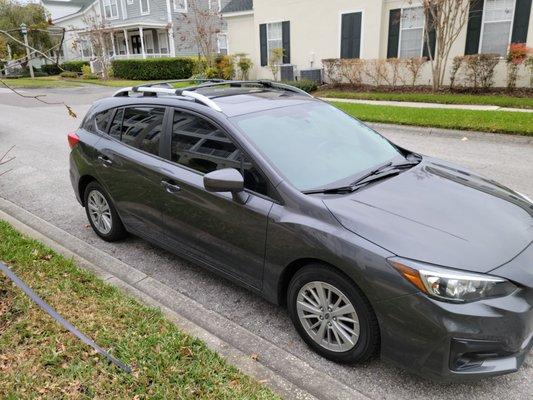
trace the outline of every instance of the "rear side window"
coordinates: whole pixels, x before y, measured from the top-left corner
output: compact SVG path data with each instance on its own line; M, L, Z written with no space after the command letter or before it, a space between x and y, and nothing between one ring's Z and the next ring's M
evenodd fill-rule
M124 112L124 108L119 108L121 109L118 109L112 122L109 131L109 135L114 138L121 141L122 125L123 118Z
M110 109L97 114L96 113L94 120L95 120L96 128L100 131L106 133L109 125L109 123L114 111L114 109Z
M130 107L123 109L123 115L121 119L120 130L121 141L131 146L155 155L159 155L159 144L162 133L165 107L138 106L136 107ZM112 129L116 138L118 130L117 128L119 119L115 118ZM117 117L121 116L117 112ZM114 124L117 119L117 125Z
M172 136L171 160L192 169L205 174L222 168L234 168L240 171L244 178L244 184L245 188L260 194L272 197L269 189L270 185L264 176L232 141L219 128L202 118L194 115L174 110Z

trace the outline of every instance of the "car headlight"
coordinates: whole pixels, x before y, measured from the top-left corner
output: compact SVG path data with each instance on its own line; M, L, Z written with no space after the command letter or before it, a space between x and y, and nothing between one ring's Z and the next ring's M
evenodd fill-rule
M422 263L396 258L392 258L388 260L394 268L407 280L424 293L433 298L444 301L459 303L464 303L471 302L486 298L497 297L502 297L512 293L518 288L506 279L489 275L466 272L431 266Z

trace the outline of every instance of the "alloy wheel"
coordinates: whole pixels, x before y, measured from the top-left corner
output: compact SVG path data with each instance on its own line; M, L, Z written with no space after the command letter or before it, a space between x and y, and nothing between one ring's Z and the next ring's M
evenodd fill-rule
M314 281L306 284L300 289L298 293L296 306L299 320L306 332L317 344L326 349L335 352L343 352L348 351L354 347L358 340L360 332L359 319L354 307L348 298L337 288L327 283L318 281Z
M97 190L93 190L89 193L88 198L87 205L90 217L94 227L102 234L105 235L110 233L112 228L112 216L110 207L105 197Z

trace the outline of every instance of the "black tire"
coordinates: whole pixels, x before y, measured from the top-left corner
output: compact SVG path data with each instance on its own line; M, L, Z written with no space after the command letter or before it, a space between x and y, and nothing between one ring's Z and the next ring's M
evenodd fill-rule
M304 341L316 352L325 358L338 363L347 364L354 364L364 362L377 353L380 341L380 333L377 318L367 298L352 280L334 268L326 265L316 264L310 264L300 269L294 276L289 284L287 296L287 304L290 317L297 331ZM349 350L342 352L329 350L313 340L304 327L298 316L297 305L298 293L304 285L314 281L324 282L334 287L342 292L352 304L359 320L359 336L354 346Z
M100 184L95 181L89 183L85 189L84 196L84 203L87 217L92 228L96 234L104 240L110 242L114 242L123 239L127 236L127 232L118 214L114 205L109 196ZM102 232L94 223L89 212L88 202L90 193L94 191L99 192L106 200L109 206L111 217L111 228L109 232Z

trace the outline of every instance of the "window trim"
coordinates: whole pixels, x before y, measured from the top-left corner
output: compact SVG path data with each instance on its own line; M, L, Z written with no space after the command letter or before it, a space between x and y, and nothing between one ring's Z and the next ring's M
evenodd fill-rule
M486 54L481 52L484 38L485 24L488 23L493 23L506 22L505 20L493 21L486 22L486 10L487 2L485 1L483 5L482 17L480 34L477 54ZM514 2L514 7L512 8L511 21L507 45L507 49L509 46L512 42L512 37L514 25L515 14L516 12L517 0L513 0ZM506 57L506 54L500 56L502 59Z
M134 4L134 0L126 0L127 5L133 5Z
M424 9L423 8L423 6L414 6L410 7L401 7L400 22L399 32L398 45L398 53L397 58L401 58L402 36L403 16L404 10L420 8ZM423 18L422 34L421 41L421 49L419 57L423 57L424 51L425 38L426 20L425 22L426 17L424 13ZM411 29L415 29L416 28L411 28Z
M228 33L226 32L221 32L217 33L217 52L220 54L221 49L220 44L219 37L221 36L225 36L226 38L226 46L225 51L226 49L226 54L229 54L229 44Z
M115 20L119 19L119 14L118 0L102 0L103 13L104 19L109 20ZM116 7L116 12L117 10L116 16L113 16L113 12L112 14L113 8L113 3ZM110 13L110 17L106 17L106 7L109 7Z
M149 15L150 13L150 0L145 0L147 5L147 11L143 11L143 0L139 0L140 10L140 14L144 16L145 15Z
M270 50L269 41L272 39L269 39L269 30L270 32L269 26L275 24L279 24L280 26L281 36L279 39L275 39L276 41L280 40L281 42L281 47L279 48L283 48L283 21L274 21L272 22L265 22L266 28L266 36L267 56L267 67L270 63ZM281 64L283 64L283 60L282 59Z
M350 14L361 13L361 34L359 46L359 59L363 59L364 42L365 44L364 37L364 33L365 9L356 9L354 10L344 10L340 12L339 17L338 33L339 43L338 47L339 49L339 59L342 55L342 23L343 15Z
M175 12L184 13L188 13L188 2L187 0L183 0L184 4L184 7L182 8L178 8L177 5L177 0L173 0L173 11Z
M210 117L193 110L177 106L168 106L170 111L168 115L168 126L165 132L167 136L164 141L164 143L169 150L165 156L165 160L173 165L204 177L206 174L189 167L176 162L172 161L171 149L172 141L173 122L175 110L191 114L201 118L209 122L222 131L231 142L242 154L247 155L250 161L266 180L269 187L276 198L275 198L244 188L244 191L272 202L281 205L285 205L275 186L253 158L249 154L237 140L219 123Z
M217 0L218 6L218 12L221 12L222 9L221 4L221 0ZM212 9L212 4L214 0L208 0L208 5L210 12Z

